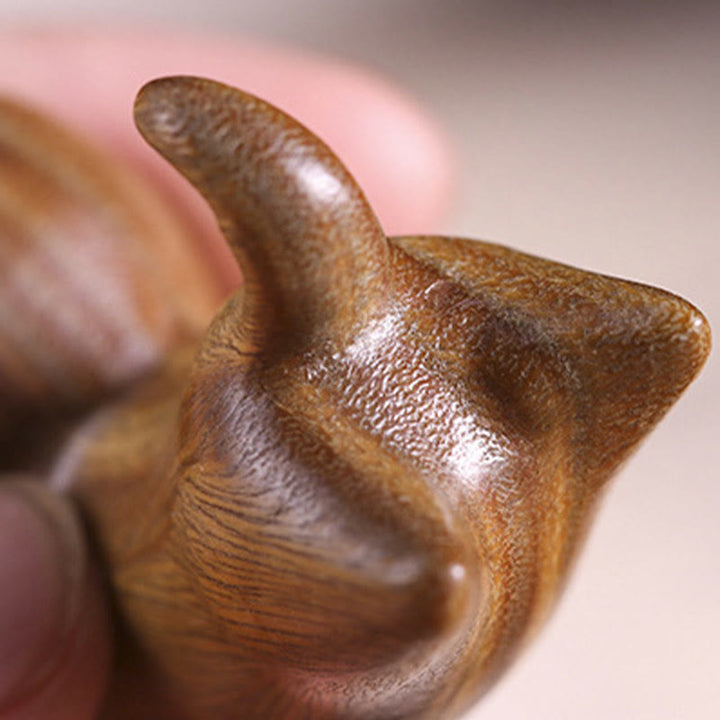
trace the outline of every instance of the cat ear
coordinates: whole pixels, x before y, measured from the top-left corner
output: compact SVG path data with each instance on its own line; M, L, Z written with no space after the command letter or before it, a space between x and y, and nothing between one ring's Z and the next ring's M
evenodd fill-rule
M471 296L482 320L473 337L477 373L483 377L483 386L517 408L527 408L527 415L540 418L549 410L548 425L565 424L560 433L572 459L572 475L591 485L604 481L660 419L697 374L710 352L711 336L708 323L700 311L684 299L657 288L592 273L488 243L438 237L390 238L410 256L458 284ZM550 385L539 380L541 373L552 374L552 387L560 396L549 404L546 391Z
M388 269L386 239L358 184L326 145L296 121L262 100L219 83L193 77L174 77L152 81L140 91L135 108L136 122L145 139L178 169L209 201L246 279L243 321L308 340L317 336L337 339L368 316L382 301Z

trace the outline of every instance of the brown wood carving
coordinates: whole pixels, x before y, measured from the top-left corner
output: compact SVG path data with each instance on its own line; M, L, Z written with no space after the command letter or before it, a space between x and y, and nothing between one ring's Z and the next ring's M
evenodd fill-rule
M179 76L152 82L138 96L135 119L143 136L207 198L243 272L244 284L205 326L218 301L208 274L176 222L153 205L137 180L49 121L6 100L0 107L0 470L32 470L77 499L105 566L117 612L120 653L105 717L187 720L369 720L458 718L505 669L556 601L605 482L697 374L711 346L708 324L694 306L663 290L593 274L484 242L442 237L386 237L355 181L327 147L293 119L255 97L207 80Z

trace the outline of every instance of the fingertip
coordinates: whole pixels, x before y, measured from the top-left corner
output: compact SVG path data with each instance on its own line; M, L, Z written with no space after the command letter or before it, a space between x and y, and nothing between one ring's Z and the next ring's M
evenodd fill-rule
M63 499L53 496L37 483L4 483L0 490L0 636L0 719L7 720L88 720L94 716L102 695L109 665L109 632L99 576L88 564L77 519Z
M17 70L2 79L3 89L40 104L77 129L109 144L133 163L149 168L181 199L180 205L201 216L204 229L215 225L210 216L169 168L163 167L139 138L131 120L132 102L139 87L159 76L185 74L213 78L255 94L295 116L329 144L362 185L388 234L434 233L449 206L453 162L449 146L438 126L409 98L392 85L366 71L334 60L236 39L158 31L101 31L85 28L6 33L0 36L0 62Z

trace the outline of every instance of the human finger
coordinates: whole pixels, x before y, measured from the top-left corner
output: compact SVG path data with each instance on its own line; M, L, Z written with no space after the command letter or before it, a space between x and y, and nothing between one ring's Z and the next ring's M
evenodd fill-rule
M90 562L78 517L66 499L54 494L37 481L3 481L0 488L0 720L89 720L94 717L105 688L110 658L108 619L99 576Z

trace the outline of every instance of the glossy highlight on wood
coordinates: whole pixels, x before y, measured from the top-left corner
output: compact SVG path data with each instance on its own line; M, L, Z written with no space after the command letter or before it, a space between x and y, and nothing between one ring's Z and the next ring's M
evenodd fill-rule
M177 76L150 82L137 97L135 115L140 134L206 197L243 272L243 285L218 311L207 329L197 319L216 300L201 268L170 238L182 265L167 282L152 239L136 232L126 255L105 232L93 236L92 253L109 247L108 286L125 279L129 306L138 309L123 341L107 343L109 358L75 359L84 346L81 332L58 333L59 373L50 382L41 362L16 359L41 357L38 342L44 330L69 326L68 314L50 300L61 292L73 297L96 265L57 265L56 254L88 252L71 244L69 217L87 223L119 204L119 190L51 206L28 200L12 216L1 210L0 421L22 415L25 429L39 416L48 431L0 452L0 470L35 467L40 457L49 482L76 498L105 566L116 606L120 653L104 717L194 720L439 720L459 717L499 677L546 617L562 588L606 481L698 373L710 349L710 330L700 311L669 292L572 268L490 243L447 237L386 237L360 189L332 151L298 122L258 98L207 79ZM21 187L28 171L15 160L57 130L40 120L10 141L0 132L0 179L10 187ZM146 362L117 359L111 348L137 345L148 333L143 317L169 317ZM68 164L64 141L52 140L39 163L52 196L67 184L55 174ZM45 285L23 284L19 255L44 269ZM104 362L122 364L111 378L86 389L85 377L103 377ZM27 231L39 217L58 225L54 234ZM78 175L86 187L94 187L99 159ZM188 319L186 284L196 289L198 314ZM22 109L0 104L0 130ZM22 309L10 311L10 298L20 294ZM44 445L60 426L62 441ZM53 311L34 313L38 301Z

